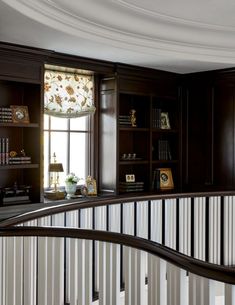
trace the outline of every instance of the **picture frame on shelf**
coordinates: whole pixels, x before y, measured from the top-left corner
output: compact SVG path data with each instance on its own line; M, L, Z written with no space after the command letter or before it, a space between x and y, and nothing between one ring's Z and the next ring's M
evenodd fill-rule
M96 180L90 176L88 176L86 180L87 196L97 196L97 191Z
M163 190L167 190L172 189L174 188L174 184L172 174L171 168L160 168L160 176L159 174L160 182L160 189Z
M170 123L169 116L168 112L161 112L161 129L171 129Z
M29 117L28 106L19 105L11 105L10 107L12 111L12 122L15 123L23 123L27 124L30 123Z

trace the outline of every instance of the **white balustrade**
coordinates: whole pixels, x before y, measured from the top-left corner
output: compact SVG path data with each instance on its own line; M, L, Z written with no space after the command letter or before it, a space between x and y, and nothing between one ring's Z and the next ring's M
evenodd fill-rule
M235 305L235 286L221 283L189 273L159 258L136 249L111 243L67 238L39 237L0 237L0 304L7 305L93 305L196 305ZM195 197L192 205L191 198L170 199L122 203L109 206L101 206L58 214L49 217L45 217L25 223L24 226L56 226L100 230L127 234L161 243L164 235L165 245L189 256L194 249L194 257L203 260L207 258L209 262L220 264L223 250L224 264L233 265L235 260L235 197L226 195L222 200L220 196L208 198L202 197ZM97 294L97 299L93 299L93 293ZM124 292L120 287L124 283Z

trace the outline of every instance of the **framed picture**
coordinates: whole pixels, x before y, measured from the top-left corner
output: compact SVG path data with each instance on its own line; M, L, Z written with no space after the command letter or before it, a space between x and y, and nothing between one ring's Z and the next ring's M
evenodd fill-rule
M10 107L12 111L12 122L15 123L29 123L30 121L29 122L28 106L23 106L11 105Z
M172 172L170 168L161 168L159 169L160 171L160 189L173 189L174 187L173 179L172 176Z
M168 112L161 112L161 129L169 129L171 128L169 118Z
M125 175L126 181L127 182L135 182L135 175L133 174L127 174Z
M90 196L95 196L97 195L97 191L96 180L94 179L90 176L88 176L86 180L87 195Z

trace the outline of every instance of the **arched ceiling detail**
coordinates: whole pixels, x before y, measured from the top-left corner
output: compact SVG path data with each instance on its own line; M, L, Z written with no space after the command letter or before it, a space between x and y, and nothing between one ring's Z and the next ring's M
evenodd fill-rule
M228 0L223 1L215 0L178 0L174 2L154 0L83 0L72 0L68 1L60 0L0 0L7 5L30 19L61 33L70 35L78 41L82 39L88 41L118 49L119 51L138 52L143 55L150 56L152 61L155 55L164 56L181 61L185 60L226 64L235 64L235 20L234 16L235 2Z

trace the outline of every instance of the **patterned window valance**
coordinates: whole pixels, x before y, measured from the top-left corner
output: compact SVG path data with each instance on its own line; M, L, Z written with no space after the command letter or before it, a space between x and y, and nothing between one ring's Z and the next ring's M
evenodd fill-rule
M44 113L54 116L68 118L72 118L79 117L92 114L95 112L93 88L93 84L94 84L92 75L86 75L68 72L47 70L45 71L44 88Z

